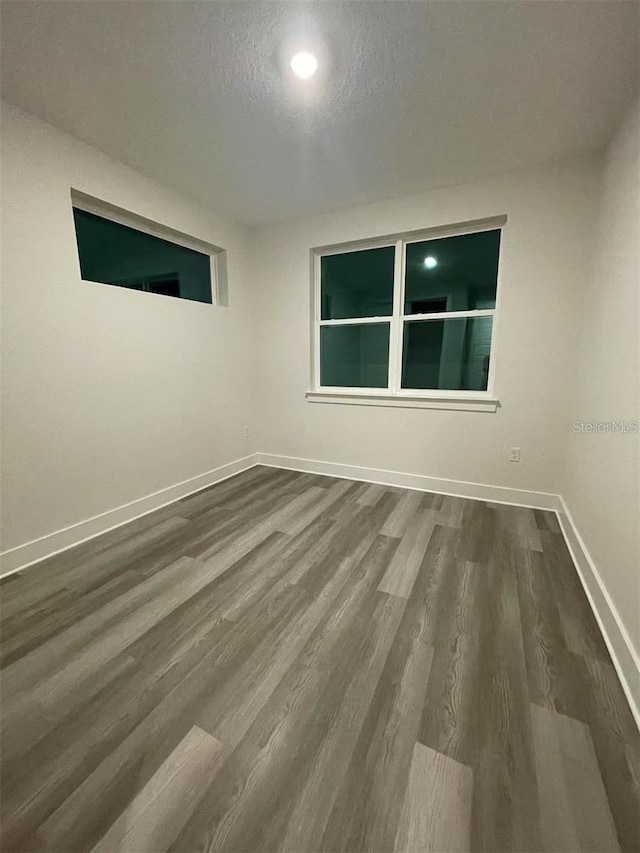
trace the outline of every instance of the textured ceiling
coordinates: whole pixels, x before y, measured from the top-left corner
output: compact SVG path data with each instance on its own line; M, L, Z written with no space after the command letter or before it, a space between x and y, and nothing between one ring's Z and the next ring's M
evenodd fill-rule
M239 221L259 224L401 195L526 166L603 147L638 85L638 4L619 0L510 2L488 0L417 2L207 2L185 0L124 2L2 1L2 96L128 164ZM307 83L293 79L286 62L295 50L306 47L319 54L321 71Z

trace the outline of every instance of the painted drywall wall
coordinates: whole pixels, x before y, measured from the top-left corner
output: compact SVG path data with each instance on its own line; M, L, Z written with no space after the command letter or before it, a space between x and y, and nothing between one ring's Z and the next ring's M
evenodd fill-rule
M584 284L590 274L590 252L599 163L586 160L449 188L257 230L252 235L252 256L260 332L257 364L261 372L259 446L273 453L531 490L558 493L566 420L566 398L575 376L576 325ZM496 389L501 405L497 413L370 407L308 402L310 348L309 250L313 247L507 214L501 249L501 310L497 328ZM508 463L508 447L521 446L521 463Z
M574 425L574 420L585 424L640 421L640 388L638 376L640 352L640 105L636 102L610 144L605 159L593 247L593 274L586 280L582 303L575 390L565 428L567 457L562 492L577 527L636 650L640 657L640 438L638 432L585 431L608 428Z
M2 270L3 298L2 430L3 550L8 549L205 472L255 451L252 440L243 438L243 427L252 425L252 297L248 291L246 237L244 230L12 106L2 105ZM71 187L228 250L230 306L226 308L81 281L70 195Z

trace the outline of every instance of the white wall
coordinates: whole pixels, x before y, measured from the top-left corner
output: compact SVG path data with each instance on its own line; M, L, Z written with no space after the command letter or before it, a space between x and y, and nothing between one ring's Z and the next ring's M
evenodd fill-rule
M252 426L251 297L248 288L245 231L78 141L12 107L2 105L2 129L3 435L3 549L8 549L205 472L254 451L253 441L242 438L243 425ZM80 278L70 197L71 187L228 250L230 307L222 308L109 286L84 283Z
M583 290L591 272L590 257L598 163L580 161L527 173L503 176L469 185L453 187L257 230L251 239L254 275L259 312L260 422L259 448L272 453L552 493L560 492L560 475L566 429L566 400L577 370L574 346ZM504 214L508 217L501 248L501 314L497 330L496 390L502 406L496 413L387 408L309 403L304 395L309 386L309 251L311 247ZM522 461L518 464L506 461L510 445L522 447Z
M607 422L615 420L640 421L640 388L638 374L640 354L640 110L636 102L606 152L593 250L593 275L586 281L583 295L575 390L566 429L566 464L562 489L568 508L637 652L640 657L640 442L639 433L573 433L571 425L574 420Z

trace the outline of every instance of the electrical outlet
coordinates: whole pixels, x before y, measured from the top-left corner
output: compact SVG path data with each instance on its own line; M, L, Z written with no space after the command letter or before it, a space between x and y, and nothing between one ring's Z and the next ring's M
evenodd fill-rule
M249 438L250 434L250 430L248 426L245 426L243 429L243 437L245 438Z
M509 447L509 453L508 458L509 462L520 462L520 447Z

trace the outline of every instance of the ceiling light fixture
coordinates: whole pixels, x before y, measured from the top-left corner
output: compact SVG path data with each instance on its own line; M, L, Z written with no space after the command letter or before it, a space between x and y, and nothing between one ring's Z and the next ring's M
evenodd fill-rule
M317 69L318 65L316 57L312 54L308 52L298 52L292 58L290 64L292 69L295 74L303 79L307 79L313 75Z
M436 267L438 263L436 258L432 256L429 256L424 259L424 266L428 269L432 269Z

